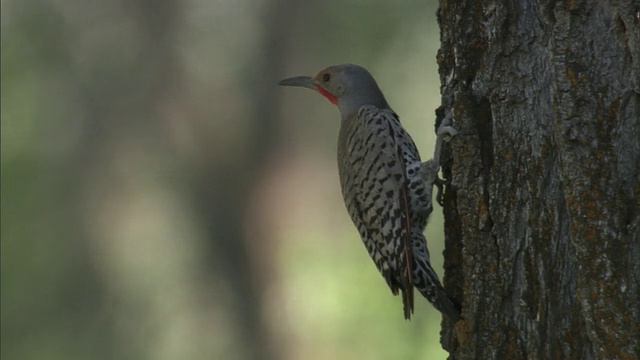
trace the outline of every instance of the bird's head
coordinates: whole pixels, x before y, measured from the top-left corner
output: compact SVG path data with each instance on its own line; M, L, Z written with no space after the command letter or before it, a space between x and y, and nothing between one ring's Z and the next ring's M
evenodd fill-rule
M333 104L337 105L344 119L358 111L359 108L365 105L372 105L382 109L388 109L389 107L383 95L376 82L369 72L364 68L360 66L351 64L344 64L342 65L337 65L326 68L313 77L303 76L294 77L282 80L277 84L285 86L290 86L305 87L316 91L325 97Z

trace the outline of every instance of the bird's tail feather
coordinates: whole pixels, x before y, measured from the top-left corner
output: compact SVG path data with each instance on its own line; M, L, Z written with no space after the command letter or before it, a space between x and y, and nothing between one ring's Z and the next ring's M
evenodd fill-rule
M428 261L425 261L424 257L416 257L416 267L414 270L414 277L413 279L415 288L438 310L446 316L452 323L456 323L460 318L460 306L450 297L442 286L436 274L430 265Z
M442 287L438 293L437 300L433 303L434 307L442 313L454 324L460 319L461 315L460 310L460 306L450 297L448 295Z
M460 307L456 301L451 298L440 284L438 282L437 285L433 287L430 286L422 287L416 285L416 287L424 297L432 303L434 307L448 318L454 325L461 317Z

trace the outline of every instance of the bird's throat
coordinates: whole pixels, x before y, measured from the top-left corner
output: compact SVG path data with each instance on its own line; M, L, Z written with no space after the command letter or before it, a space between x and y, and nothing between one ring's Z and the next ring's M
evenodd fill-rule
M321 87L319 86L316 87L316 88L319 93L325 97L333 104L337 104L337 97L327 91Z

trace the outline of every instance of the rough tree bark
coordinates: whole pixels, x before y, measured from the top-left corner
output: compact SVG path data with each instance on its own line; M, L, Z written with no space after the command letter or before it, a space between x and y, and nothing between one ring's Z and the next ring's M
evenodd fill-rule
M462 133L452 140L443 171L453 180L445 195L446 247L446 282L448 288L462 304L464 321L445 329L442 342L454 359L636 359L640 352L640 81L640 3L636 0L606 1L595 0L557 1L514 0L510 1L441 0L439 14L442 46L438 55L444 109L454 109L455 125Z

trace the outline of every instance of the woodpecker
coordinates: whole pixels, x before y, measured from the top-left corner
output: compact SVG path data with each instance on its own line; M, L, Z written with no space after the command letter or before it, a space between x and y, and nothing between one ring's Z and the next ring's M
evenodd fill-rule
M402 294L405 319L410 319L413 312L413 287L417 290L453 323L460 319L460 310L456 303L445 291L431 265L425 237L423 233L432 209L432 189L438 180L440 150L443 140L455 135L457 131L449 125L450 116L446 117L437 132L438 137L433 159L422 163L418 151L411 137L401 125L398 115L392 110L371 74L363 67L351 64L344 64L329 67L319 72L315 77L303 76L288 78L277 83L283 86L305 87L316 91L338 107L341 119L337 150L338 166L343 198L349 214L370 256L394 295Z

